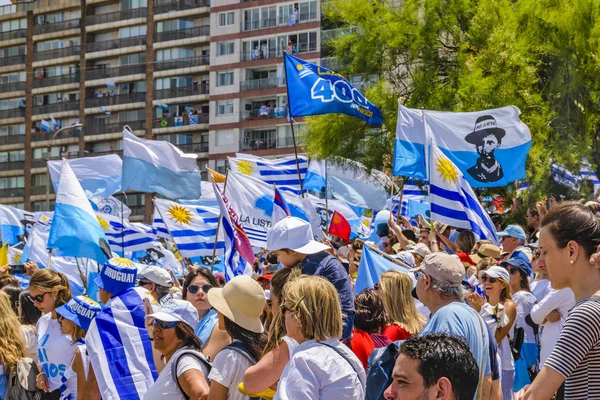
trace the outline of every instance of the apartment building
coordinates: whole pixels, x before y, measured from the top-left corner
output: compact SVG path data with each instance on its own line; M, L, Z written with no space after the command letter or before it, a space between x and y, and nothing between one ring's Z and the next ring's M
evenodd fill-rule
M49 182L46 164L48 160L122 153L122 129L126 124L138 137L169 141L185 152L198 154L198 163L206 180L206 166L224 172L227 158L239 151L269 157L293 154L283 64L283 51L289 51L304 59L318 63L321 56L321 20L319 0L286 1L266 0L33 0L0 7L0 203L35 211L53 209L54 189ZM132 220L150 220L152 211L150 194L129 193L120 196L132 210ZM304 121L296 119L299 128Z

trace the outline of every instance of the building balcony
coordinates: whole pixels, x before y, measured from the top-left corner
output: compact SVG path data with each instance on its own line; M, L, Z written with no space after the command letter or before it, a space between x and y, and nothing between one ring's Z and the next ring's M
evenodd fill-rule
M104 106L108 106L124 104L130 103L145 102L146 100L146 94L144 91L139 93L121 94L119 95L90 98L86 99L86 108L90 108Z
M54 192L54 188L52 184L51 184L47 186L45 185L40 185L32 186L31 189L31 195L33 196L40 195L53 194Z
M196 57L178 59L162 61L157 61L155 64L155 70L159 71L175 69L196 67L197 66L209 65L210 60L210 56L194 56Z
M25 140L25 135L10 135L6 136L0 136L0 145L1 145L24 144Z
M33 35L38 35L70 30L73 29L77 29L81 28L81 18L74 19L60 22L42 24L34 26L33 31Z
M283 50L279 49L270 48L265 51L262 49L256 49L252 51L248 52L242 52L241 57L241 61L250 61L284 57L283 56ZM300 54L312 52L317 52L317 41L312 41L314 42L302 43L298 45L294 45L292 50L292 54ZM280 62L282 61L278 60L277 61L273 61L273 63Z
M79 101L70 101L66 102L35 106L32 109L32 114L35 115L55 113L70 111L74 111L79 110Z
M23 188L6 188L4 189L0 189L0 198L21 197L25 196L24 195L25 189Z
M146 70L146 64L136 64L134 65L127 65L115 67L107 68L103 68L91 69L86 71L86 80L90 80L110 78L119 76L123 76L141 74L145 74Z
M7 162L0 162L0 171L22 170L24 170L24 161L11 161Z
M203 26L194 27L192 28L180 29L156 33L155 38L155 42L160 42L177 40L193 38L205 36L210 36L210 25L205 25Z
M27 34L27 30L26 29L22 29L20 30L16 30L4 32L0 33L0 42L2 41L6 41L18 39L25 39Z
M104 14L90 15L86 16L86 23L89 27L90 25L105 24L120 21L138 18L146 18L147 13L147 9L145 8L138 8L118 11Z
M101 135L105 134L122 133L124 125L128 125L133 131L145 129L145 121L126 121L122 122L107 124L97 124L87 123L84 129L84 133L86 136L91 135Z
M67 74L56 76L51 77L35 78L32 83L33 88L38 88L55 86L68 84L79 83L80 81L80 73L74 73L72 74Z
M279 18L275 17L270 18L266 19L262 19L257 21L242 21L242 31L249 31L262 29L266 29L279 26L284 26L289 25L289 16L279 16ZM298 24L317 21L317 13L310 13L309 15L299 19L294 26Z
M93 157L110 155L114 154L120 156L121 158L123 154L123 150L111 150L113 151L97 152L88 152L84 153L84 157Z
M15 55L17 56L13 56L2 58L0 58L0 67L8 66L13 65L25 64L26 62L26 55Z
M265 138L253 138L255 139L250 138L244 139L241 145L242 151L255 150L259 150L274 149L278 148L277 145L276 135L269 135Z
M172 98L184 97L202 95L207 95L209 92L209 86L205 84L201 84L194 86L180 87L160 90L156 90L154 94L154 99L157 100Z
M209 151L209 144L207 143L194 143L192 144L180 144L174 145L178 148L185 153L205 153Z
M185 115L187 116L175 117L159 118L154 121L153 128L167 128L187 126L194 125L198 125L196 124L191 124L190 121L189 116ZM197 114L198 120L198 124L207 124L209 123L209 113L204 113L202 114Z
M276 78L254 79L248 80L241 82L240 87L240 91L245 91L260 90L276 88L285 86L285 79L280 77L274 77Z
M179 11L197 8L202 7L210 7L210 0L183 0L181 1L174 1L170 3L155 5L154 8L154 13L157 14L166 13L175 11Z
M43 61L53 59L57 59L64 58L72 56L80 56L80 46L70 46L72 47L67 47L59 49L45 51L41 52L37 52L33 54L34 61Z
M15 4L10 4L2 6L0 6L0 16L16 14L19 13L23 13L33 9L33 2L22 2Z
M25 113L25 109L20 107L16 108L4 110L0 110L0 120L18 117L24 117Z
M72 129L65 129L58 134L54 131L36 133L32 133L32 142L36 142L54 140L69 138L78 138L80 133L81 128L74 128Z
M240 119L243 121L267 120L276 119L281 119L286 118L287 114L287 110L283 108L271 108L268 107L257 110L249 111L245 111L241 113Z
M146 43L146 36L139 36L137 37L111 40L91 43L86 44L86 52L89 53L119 49L129 47L145 45Z
M0 93L6 93L20 91L24 91L25 89L25 82L11 82L13 83L0 84Z

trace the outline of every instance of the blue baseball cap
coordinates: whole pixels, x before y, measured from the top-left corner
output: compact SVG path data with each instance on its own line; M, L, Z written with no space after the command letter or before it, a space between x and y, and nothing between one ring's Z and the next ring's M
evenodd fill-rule
M56 313L64 318L69 320L82 329L87 331L92 321L101 310L100 304L88 297L81 295L82 296L73 297L65 304L56 309Z
M503 232L497 232L497 236L502 237L510 236L525 241L526 239L526 235L524 231L520 226L516 225L508 225Z
M519 269L524 272L528 277L531 273L531 264L528 260L521 257L512 257L506 261L502 262L500 265L501 267L506 268L509 266L512 266Z
M137 267L134 262L125 258L115 257L110 259L105 263L100 272L94 279L97 286L114 295L118 295L135 286L137 273Z

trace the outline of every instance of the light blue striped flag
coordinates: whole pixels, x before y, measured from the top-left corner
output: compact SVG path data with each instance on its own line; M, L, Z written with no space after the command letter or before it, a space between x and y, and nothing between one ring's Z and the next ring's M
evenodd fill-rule
M87 352L97 380L101 398L106 399L137 400L142 399L150 386L154 383L158 376L154 363L150 338L145 325L145 308L143 300L136 290L129 290L112 298L92 322L86 336Z
M97 218L106 235L109 244L112 251L117 252L122 255L132 252L145 250L158 244L156 230L151 226L141 223L132 223L125 219L121 220L121 218L99 212L96 213Z
M402 203L400 211L400 215L405 216L414 216L409 214L409 203L412 201L420 203L427 202L428 200L428 193L427 188L428 184L412 179L408 179L404 185L402 193ZM400 195L395 195L392 199L388 199L388 204L386 208L391 208L393 214L398 214L398 207L400 200Z
M565 168L555 163L551 165L551 174L554 181L562 186L572 190L578 192L579 188L582 178Z
M182 257L189 258L203 256L212 256L219 217L219 210L214 208L197 206L190 206L163 199L154 199L155 209L153 226L156 230L157 236L174 240L175 243ZM224 242L220 239L217 243L217 255L223 255L224 249Z
M277 159L267 159L247 154L237 153L235 158L229 158L229 163L231 171L240 173L244 175L255 177L271 185L275 184L280 190L300 194L300 180L303 180L307 171L308 161L306 157L300 156L298 160L300 167L300 179L298 175L298 170L295 157L285 157Z
M585 157L582 162L581 170L580 175L583 180L588 180L592 181L594 188L594 194L597 193L600 188L600 181L597 176L588 160Z
M479 202L471 187L457 166L433 143L431 147L430 177L430 189L431 219L454 227L472 230L479 240L490 240L497 244L495 227L488 214Z

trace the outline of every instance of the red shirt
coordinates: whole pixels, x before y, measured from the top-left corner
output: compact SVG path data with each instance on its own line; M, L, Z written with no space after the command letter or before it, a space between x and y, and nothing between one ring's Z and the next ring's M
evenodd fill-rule
M386 346L392 343L385 336L378 334L370 334L361 330L353 330L351 339L346 343L362 363L366 371L368 364L368 359L374 349L377 348Z
M390 341L394 342L400 340L405 340L413 336L400 326L396 324L392 324L384 327L383 333Z

